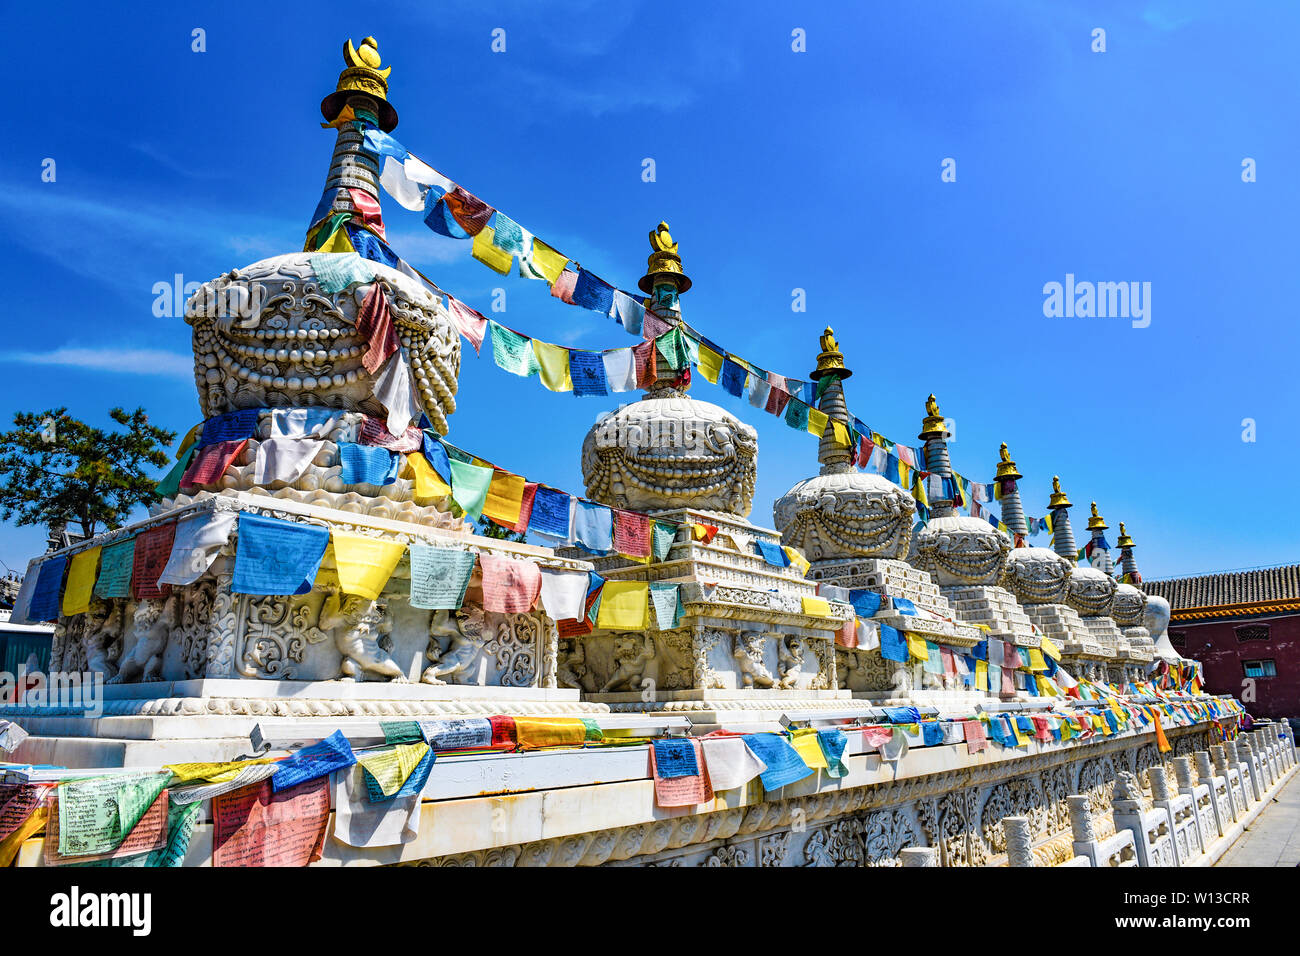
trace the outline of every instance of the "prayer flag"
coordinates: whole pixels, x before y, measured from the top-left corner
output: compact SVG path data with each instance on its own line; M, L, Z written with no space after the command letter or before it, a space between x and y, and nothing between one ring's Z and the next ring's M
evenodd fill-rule
M540 370L535 354L532 340L493 321L489 320L492 336L493 357L496 364L505 371L519 376L528 377Z
M250 438L255 434L261 408L248 408L229 412L206 419L199 444L201 446Z
M791 563L789 558L779 544L758 539L754 542L760 554L768 564L777 567L787 567Z
M792 398L786 405L784 416L787 425L801 431L806 431L808 427L810 409L808 405L797 399Z
M411 423L423 413L412 384L409 367L404 354L399 350L390 357L382 372L374 379L372 389L374 395L387 411L386 425L393 435L403 434Z
M806 576L810 563L800 551L792 546L783 546L782 550L789 559L790 564L798 568L801 576Z
M790 743L792 747L807 766L813 769L825 769L829 766L824 752L821 747L816 730L811 728L804 728L792 731Z
M603 629L618 630L645 630L649 625L649 584L643 581L606 581L603 586L596 626Z
M744 393L745 382L748 374L744 368L727 356L723 361L721 377L721 385L727 393L736 397L741 397Z
M654 384L658 375L655 345L653 341L648 341L632 348L633 360L635 368L636 384L637 388L649 388Z
M476 520L482 515L494 475L494 469L452 459L449 465L451 473L451 482L453 499L460 507L466 516Z
M446 204L456 221L469 236L475 236L484 229L495 210L460 186L457 186L443 197Z
M88 609L96 577L96 573L101 552L101 547L97 546L80 551L73 556L68 567L67 581L62 596L62 615L66 617L83 613Z
M659 521L652 521L653 553L655 561L662 561L666 559L676 538L677 530L675 526Z
M888 625L880 624L881 655L884 659L902 663L906 662L908 658L908 645L903 634L896 629Z
M298 750L277 764L276 772L270 777L270 785L273 792L279 792L327 775L333 771L351 766L357 762L350 745L340 730L335 730L330 736L310 746Z
M550 618L557 621L582 618L585 614L585 605L588 588L588 573L580 571L570 571L542 568L541 573L541 585L540 594L543 607Z
M548 747L565 746L580 747L586 740L586 728L580 718L547 718L515 717L514 722L516 738L519 746L525 749L538 749Z
M491 555L485 553L478 556L482 574L483 606L485 611L508 614L525 613L532 609L540 594L542 579L539 567L536 563Z
M461 335L469 341L478 355L486 333L489 320L475 310L447 294L446 299L447 307Z
M533 236L531 255L529 259L530 272L535 274L527 277L539 277L543 279L549 284L554 284L565 268L568 259L544 242ZM524 263L521 257L521 275L523 272Z
M767 769L766 764L754 754L743 737L738 735L715 736L707 735L699 739L710 784L715 791L723 791L743 786Z
M202 447L181 478L180 488L185 489L197 486L215 486L220 483L226 471L241 454L247 445L247 438L214 443Z
M476 554L471 551L437 547L414 541L410 544L410 603L412 607L435 610L455 610L461 608L476 562Z
M289 521L241 512L238 521L236 556L232 587L234 593L265 595L286 595L305 594L311 590L330 537L329 529L318 525Z
M139 533L136 537L133 559L132 578L133 595L137 600L166 598L170 593L170 585L159 583L159 578L169 559L176 529L176 521L170 521Z
M588 551L598 553L606 553L613 550L613 513L609 507L581 499L576 499L573 514L574 533L578 544Z
M503 526L512 528L519 523L526 481L522 476L512 474L500 469L494 469L482 510L484 516Z
M724 359L722 355L701 343L698 367L704 378L712 384L717 384L722 370Z
M824 598L804 595L801 599L802 613L806 615L815 616L826 617L830 616L830 609L828 601Z
M407 464L415 474L415 483L414 498L419 499L425 499L443 497L451 494L451 487L434 469L424 454L418 452L405 455Z
M101 598L125 598L131 596L131 578L135 541L135 537L131 536L104 547L101 556L100 568L94 589L94 596Z
M602 353L582 350L571 350L568 354L572 387L575 396L583 396L594 395L603 396L609 393L607 380L605 359Z
M636 512L615 509L613 527L613 548L620 554L635 558L644 558L650 556L650 520L646 515Z
M368 446L347 442L337 442L341 467L339 475L340 481L346 485L367 484L377 486L388 485L396 480L401 463L401 457L388 449L376 446Z
M367 350L361 358L363 367L373 376L399 348L399 340L382 283L375 281L356 315L355 325L357 333L367 344Z
M572 498L569 494L544 486L539 486L536 493L528 530L566 541L570 538Z
M254 483L263 486L268 486L276 482L291 484L297 481L310 465L323 446L323 441L294 438L268 438L258 443L254 459Z
M159 578L160 583L179 585L188 585L198 580L209 568L222 548L227 544L231 533L235 528L238 515L234 512L207 511L187 516L177 523L169 558Z
M765 790L772 791L807 777L814 772L803 760L783 735L774 733L745 734L742 738L758 760L762 761L767 767L760 775Z
M423 433L419 428L413 425L408 427L400 436L394 435L387 427L386 422L369 415L364 415L358 438L360 444L383 447L393 451L405 453L418 450L422 447Z
M615 289L613 295L613 307L615 319L623 326L628 333L638 335L642 333L646 312L644 304L621 290Z
M585 269L579 268L572 296L572 304L609 316L614 307L614 291L613 287Z
M808 410L808 418L807 431L814 436L820 437L824 434L829 420L827 415L819 409L810 407Z
M369 600L377 599L405 552L404 542L332 531L332 540L340 587L343 592L364 597Z
M573 304L573 293L577 280L577 272L572 270L565 270L560 273L551 285L551 295L570 304Z
M567 392L573 390L573 383L570 372L570 353L567 348L533 339L532 344L535 359L540 372L541 382L547 389L556 392Z
M609 391L615 393L633 390L637 387L637 371L632 347L607 351L601 354Z

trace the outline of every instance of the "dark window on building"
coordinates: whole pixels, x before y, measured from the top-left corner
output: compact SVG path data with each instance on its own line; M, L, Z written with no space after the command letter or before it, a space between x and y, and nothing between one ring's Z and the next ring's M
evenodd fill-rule
M1243 661L1244 676L1248 678L1268 678L1275 677L1277 674L1274 660L1270 659L1258 660Z
M1270 629L1268 624L1251 624L1236 627L1235 630L1239 642L1262 641L1268 641L1270 638Z
M1186 643L1186 631L1168 631L1171 645L1175 647L1185 647Z

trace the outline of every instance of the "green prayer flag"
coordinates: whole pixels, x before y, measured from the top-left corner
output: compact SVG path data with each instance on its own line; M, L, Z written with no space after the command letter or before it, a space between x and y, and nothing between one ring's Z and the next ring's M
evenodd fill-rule
M135 537L133 536L104 547L101 552L100 566L93 591L95 596L101 598L131 598L131 584L135 543Z
M652 544L653 556L656 561L662 561L666 559L676 538L677 530L675 526L654 520L652 527L653 540Z
M808 418L809 406L798 399L792 398L787 402L785 413L785 420L787 425L800 431L806 431L808 426Z
M197 451L197 445L192 445L174 465L157 486L156 491L163 498L174 497L179 491L181 479Z
M503 370L519 376L528 377L540 371L530 338L505 328L494 321L490 321L494 362Z
M683 368L689 364L690 354L680 327L675 325L671 330L659 336L656 340L656 349L669 368L675 370Z
M459 505L467 516L476 520L481 516L494 472L492 468L479 466L451 459L450 462L452 493L453 500Z

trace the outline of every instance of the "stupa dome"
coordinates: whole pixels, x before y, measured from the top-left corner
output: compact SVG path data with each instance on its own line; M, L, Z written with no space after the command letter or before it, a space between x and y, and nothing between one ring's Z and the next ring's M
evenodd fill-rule
M1118 584L1111 576L1096 568L1075 567L1071 575L1067 603L1083 616L1110 616Z
M1122 627L1145 627L1144 622L1147 598L1144 592L1130 584L1120 583L1117 587L1111 610L1111 617Z
M878 475L846 470L818 475L798 482L774 504L774 522L785 543L800 549L811 561L863 557L904 559L908 552L916 508L913 499L894 483Z
M941 587L975 584L998 585L1012 545L1008 536L982 519L955 514L932 518L916 536L912 563L929 573Z
M660 387L643 400L624 405L602 416L584 437L582 467L588 497L614 507L645 511L661 511L685 508L711 510L745 516L751 509L756 479L757 431L716 405L690 398L675 388Z
M454 405L460 361L460 336L442 301L418 280L385 265L360 259L360 280L336 292L327 292L313 266L314 259L335 261L342 257L299 252L265 259L206 282L187 302L185 319L193 328L196 384L205 418L241 408L316 406L366 412L382 418L387 413L375 397L376 381L388 367L369 373L361 361L369 346L356 327L357 316L376 281L382 285L410 378L412 411L426 413L435 430L445 434ZM329 276L325 285L338 286L338 276Z
M1050 549L1041 547L1023 547L1014 549L1009 554L1004 574L1003 586L1012 592L1021 604L1066 604L1070 578L1075 566L1070 561Z

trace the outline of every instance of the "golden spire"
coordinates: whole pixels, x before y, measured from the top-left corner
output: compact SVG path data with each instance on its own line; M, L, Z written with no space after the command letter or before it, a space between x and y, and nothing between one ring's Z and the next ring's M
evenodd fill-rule
M390 131L398 124L397 112L387 101L388 85L387 80L392 68L379 69L380 59L376 39L367 36L357 48L349 38L342 47L346 67L339 76L335 91L321 102L321 111L327 122L334 122L348 105L364 109L368 107L363 98L371 100L376 110L377 125L385 132Z
M828 326L819 339L821 351L818 357L816 369L810 373L810 379L817 382L827 375L836 376L842 380L851 376L853 372L845 366L842 353L835 338L833 329Z
M682 294L691 288L692 282L682 269L682 261L678 251L678 244L672 240L668 224L662 220L656 229L650 231L649 238L652 251L647 260L647 273L638 281L638 287L648 295L653 293L655 285L662 282L670 282L674 284L677 292Z
M1105 523L1104 518L1099 514L1097 504L1094 500L1091 504L1091 514L1087 526L1088 530L1104 530L1108 527Z
M1015 463L1010 457L1007 444L1004 441L1000 446L999 454L1000 458L996 474L996 480L1018 480L1023 477L1018 471Z
M1120 522L1119 529L1118 547L1122 549L1129 549L1135 547L1133 540L1127 533L1124 522Z
M1049 509L1054 510L1060 508L1070 508L1072 505L1065 493L1061 491L1059 476L1053 476L1052 482L1053 490L1049 502Z
M950 437L944 417L940 411L935 395L931 393L928 397L925 404L927 415L923 421L922 431L918 437L924 440L935 438L945 439Z

